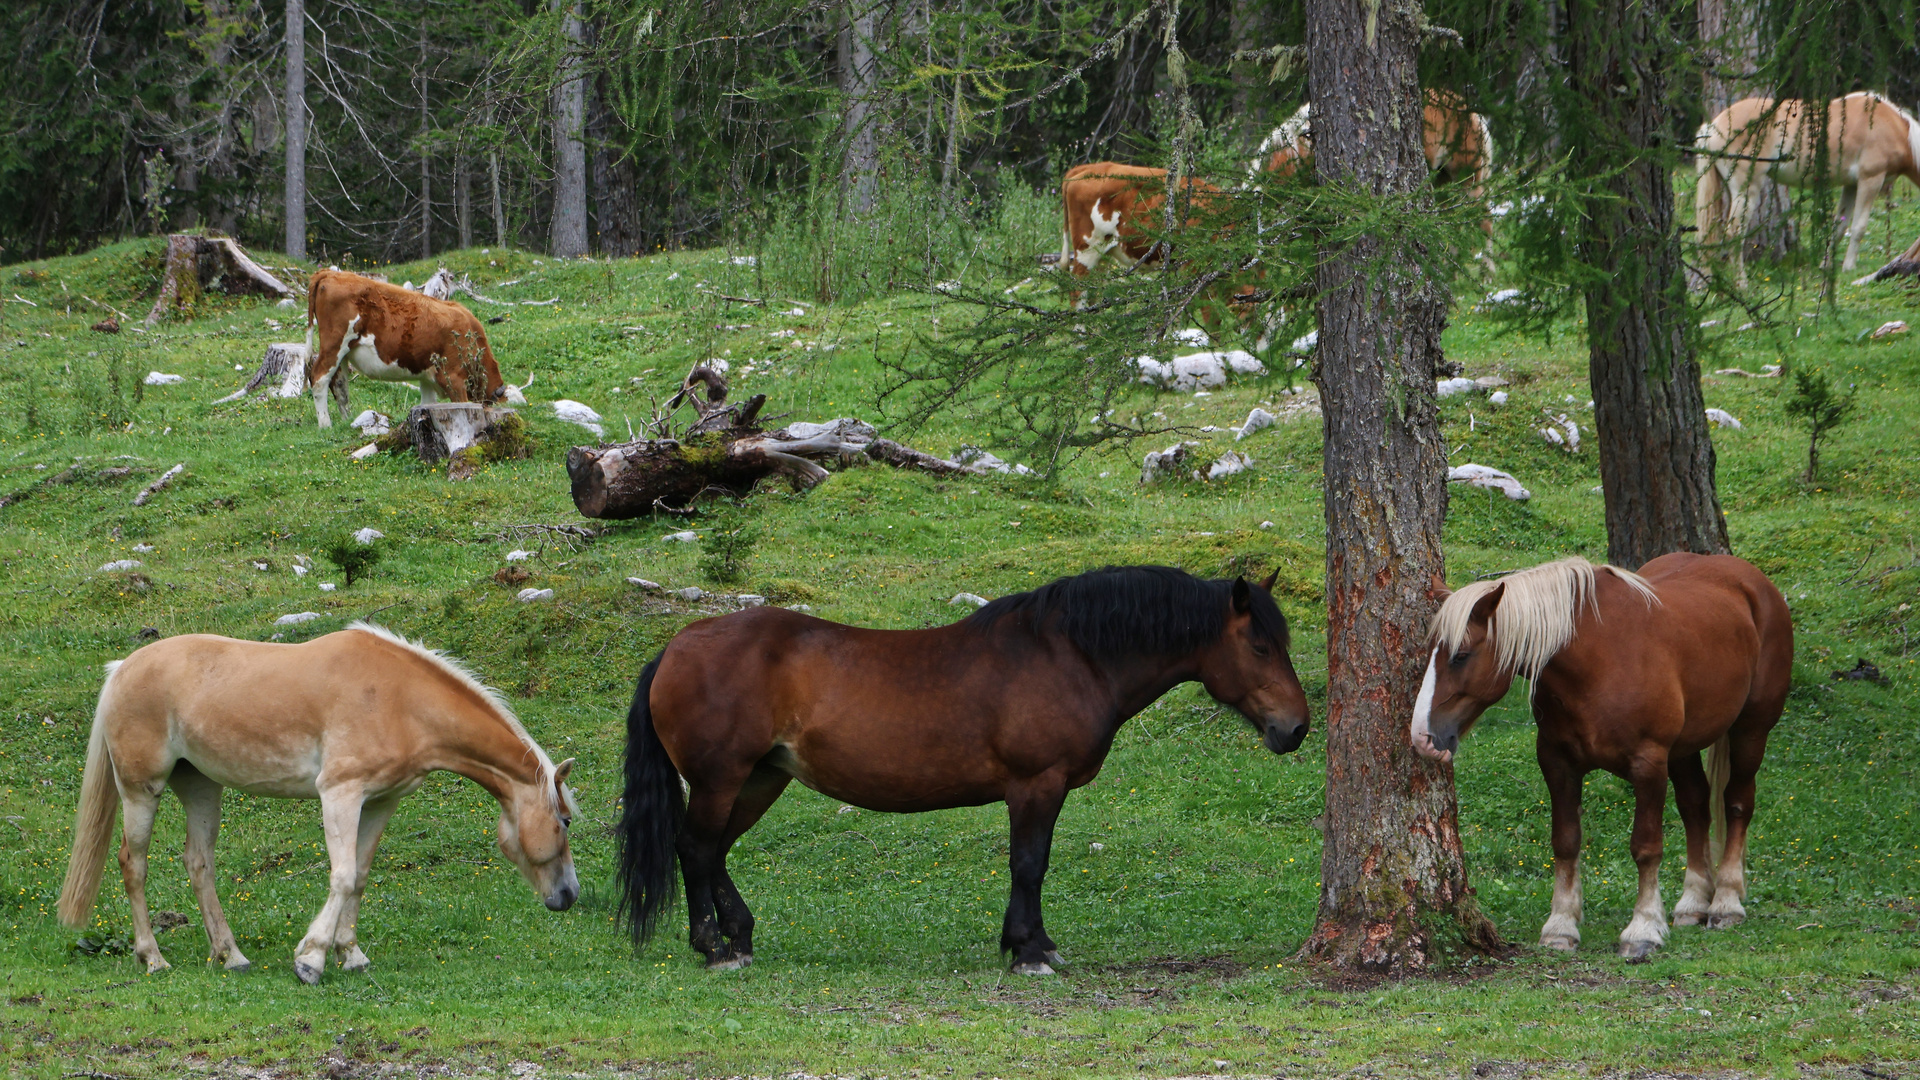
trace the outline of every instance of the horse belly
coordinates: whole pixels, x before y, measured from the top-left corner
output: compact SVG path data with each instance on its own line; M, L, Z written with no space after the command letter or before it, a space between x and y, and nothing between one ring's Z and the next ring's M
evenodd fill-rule
M245 742L188 738L182 757L208 778L226 787L257 795L280 798L310 799L319 798L317 781L322 765L320 747L302 740L291 744L268 745L252 740Z
M870 747L859 755L840 752L828 747L814 746L804 755L781 743L762 762L785 773L808 788L850 805L881 812L919 812L995 802L1005 798L1005 782L963 767L944 767L925 761L916 761L909 767L891 767L882 755L875 755ZM844 761L846 768L834 767Z

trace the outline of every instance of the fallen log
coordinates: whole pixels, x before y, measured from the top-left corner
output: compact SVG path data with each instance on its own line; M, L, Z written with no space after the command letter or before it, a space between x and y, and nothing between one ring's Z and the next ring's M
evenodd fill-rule
M1888 279L1897 276L1920 277L1920 239L1916 239L1910 247L1874 272L1853 281L1856 286Z
M173 312L192 313L204 291L215 288L232 295L260 294L289 298L295 295L293 288L279 280L255 262L231 238L183 234L168 235L162 285L158 298L144 321L151 326Z

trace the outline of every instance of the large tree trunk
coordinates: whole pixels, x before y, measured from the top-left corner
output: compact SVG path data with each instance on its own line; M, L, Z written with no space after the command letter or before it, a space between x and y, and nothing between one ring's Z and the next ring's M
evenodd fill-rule
M306 259L306 203L305 158L306 124L304 37L304 0L286 0L285 184L285 253L296 262Z
M1586 104L1583 137L1569 140L1571 172L1592 190L1579 218L1579 250L1590 269L1585 290L1590 360L1610 561L1630 569L1668 552L1726 553L1730 548L1714 482L1715 465L1692 343L1670 176L1674 147L1686 144L1675 128L1667 73L1678 70L1671 0L1569 0L1569 55L1574 95Z
M877 12L881 0L847 0L847 11L840 35L839 60L842 89L846 96L843 132L846 148L841 182L845 208L852 216L862 216L872 208L877 188L879 161L878 117L874 113L874 99L878 92L878 59L875 53L879 23Z
M584 43L584 25L566 0L553 0L554 10L564 10L564 35L567 41L568 54L561 66L562 80L554 92L555 188L551 234L552 254L561 257L578 257L588 254L586 176L583 134L585 85L580 51Z
M1444 283L1423 276L1414 258L1382 253L1388 238L1365 238L1350 248L1323 250L1318 271L1318 382L1324 416L1324 505L1327 525L1328 685L1326 806L1319 921L1303 952L1342 966L1401 973L1428 967L1456 948L1491 949L1500 945L1496 930L1479 911L1466 881L1451 765L1423 760L1412 750L1406 730L1427 659L1426 626L1445 585L1441 536L1446 506L1446 457L1438 426L1435 386L1448 298ZM1380 5L1371 13L1361 0L1308 0L1306 45L1315 130L1315 166L1321 183L1350 185L1379 196L1407 193L1426 182L1417 58L1422 31L1418 5Z
M431 118L429 96L429 71L427 25L423 17L419 29L419 90L421 147L420 158L420 195L421 259L429 259L432 255L431 231L432 221L431 178L431 157L427 149L427 138L431 133Z
M605 256L637 256L642 250L635 194L637 185L631 158L624 154L616 136L621 121L608 104L604 76L594 80L589 110L588 136L592 145L591 164L597 247Z

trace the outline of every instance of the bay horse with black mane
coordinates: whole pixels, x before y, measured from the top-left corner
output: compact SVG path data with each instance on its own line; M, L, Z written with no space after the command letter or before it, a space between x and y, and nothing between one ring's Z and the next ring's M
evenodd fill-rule
M1121 725L1179 683L1195 681L1250 720L1276 755L1297 749L1309 729L1307 702L1289 659L1287 623L1269 594L1273 581L1202 580L1170 567L1104 568L993 601L956 624L921 631L854 628L768 606L688 625L641 673L630 712L617 872L621 907L637 942L644 941L672 898L675 861L684 876L691 943L715 970L751 963L753 917L726 870L726 853L794 780L843 802L877 811L917 812L1006 801L1009 812L1011 893L1000 942L1017 974L1051 974L1060 957L1042 922L1040 895L1055 822L1067 792L1095 779Z
M1659 889L1663 815L1669 778L1686 832L1688 869L1672 922L1728 928L1744 920L1744 848L1767 737L1781 716L1791 677L1794 636L1789 611L1778 589L1758 569L1736 557L1674 553L1649 561L1638 574L1572 557L1464 587L1446 598L1433 620L1433 649L1411 722L1411 744L1424 756L1447 761L1480 714L1506 694L1516 673L1528 678L1537 731L1537 756L1550 794L1555 882L1550 916L1541 930L1541 945L1572 952L1580 940L1581 787L1588 772L1600 768L1630 781L1637 805L1630 849L1639 870L1639 892L1632 918L1619 937L1619 955L1637 962L1665 943L1668 929Z

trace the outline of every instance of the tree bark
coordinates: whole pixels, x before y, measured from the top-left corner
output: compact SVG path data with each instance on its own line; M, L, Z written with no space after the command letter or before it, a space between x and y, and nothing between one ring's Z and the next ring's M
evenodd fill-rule
M507 243L507 229L503 203L500 161L497 147L490 147L487 155L490 190L491 212L495 234L494 245L504 251ZM485 122L490 131L494 120L490 105L485 112Z
M1445 587L1441 534L1447 502L1445 452L1438 425L1435 387L1448 299L1445 283L1424 277L1414 254L1389 251L1390 237L1368 237L1345 249L1322 249L1318 271L1318 382L1325 425L1324 447L1328 628L1327 778L1321 895L1316 929L1302 952L1340 966L1398 973L1428 968L1456 949L1492 950L1501 946L1496 930L1480 912L1467 884L1451 764L1422 760L1411 749L1406 729L1427 658L1426 625ZM1422 29L1418 5L1367 5L1361 0L1308 0L1306 41L1319 183L1347 185L1377 196L1411 193L1426 181L1417 61Z
M553 0L554 11L564 10L563 23L568 52L561 62L561 79L554 96L555 184L553 219L551 226L552 254L559 257L578 257L588 254L586 170L583 134L585 85L580 51L584 43L584 24L566 0Z
M1630 569L1668 552L1726 553L1731 549L1715 489L1715 457L1705 418L1670 182L1673 148L1687 143L1675 126L1667 74L1679 68L1672 0L1569 0L1569 57L1574 97L1586 103L1584 137L1568 140L1570 172L1589 186L1577 229L1580 256L1590 269L1585 290L1590 361L1610 562Z
M455 192L458 245L462 250L472 247L471 162L464 153L455 157Z
M639 255L642 249L635 195L637 184L631 159L625 154L615 138L620 119L608 104L603 77L594 80L589 113L588 134L592 146L591 163L597 246L603 255L625 257Z
M305 158L306 126L304 32L304 0L286 0L285 184L285 252L292 260L301 261L306 258L306 203Z
M422 140L420 156L420 195L421 259L429 259L432 255L431 233L432 217L431 184L431 157L426 148L426 138L431 132L431 122L428 79L428 44L426 20L422 18L419 30L419 74L420 132Z
M878 24L877 8L880 0L847 0L847 11L840 35L839 56L842 87L847 102L843 125L845 152L841 185L846 211L857 218L871 210L876 197L879 162L879 139L873 107L878 88L878 59L875 53Z
M161 289L155 303L146 318L147 325L153 325L169 314L180 313L191 315L197 307L201 293L218 281L221 291L233 295L257 294L284 297L294 296L293 290L258 265L230 238L173 233L168 237Z

